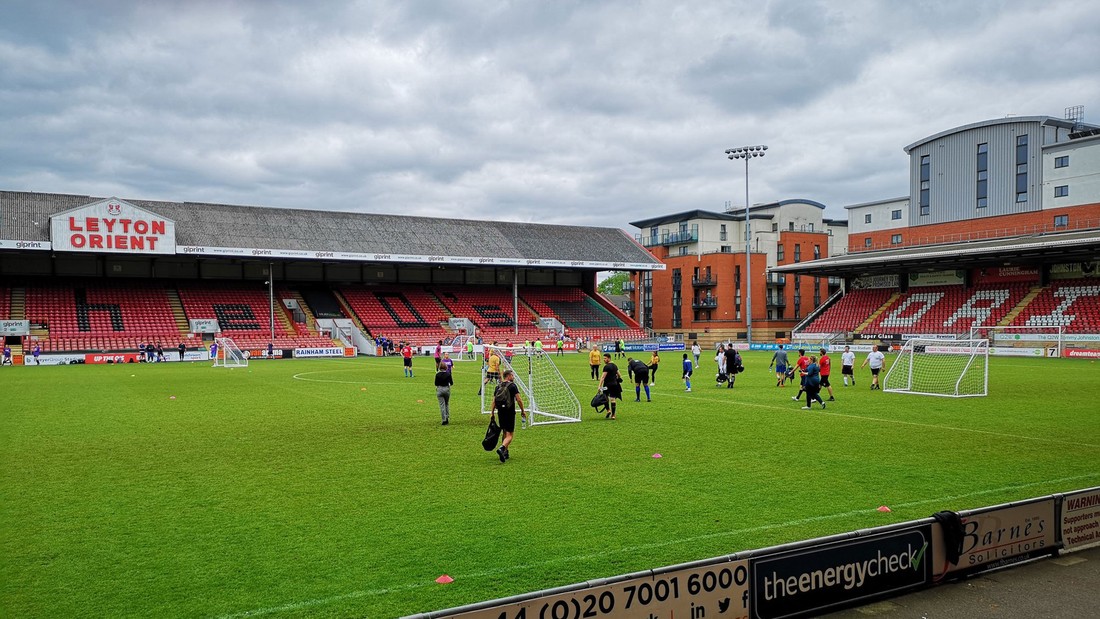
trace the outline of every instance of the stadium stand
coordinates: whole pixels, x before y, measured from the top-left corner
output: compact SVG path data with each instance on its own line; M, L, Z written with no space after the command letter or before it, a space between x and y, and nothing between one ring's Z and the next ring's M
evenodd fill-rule
M12 319L11 313L10 298L11 293L9 289L5 287L0 287L0 319Z
M373 337L383 335L394 341L407 341L414 345L428 345L454 336L444 326L449 316L444 308L433 295L416 286L396 287L380 288L343 287L338 290L349 307Z
M97 283L93 286L78 282L52 284L48 286L35 285L26 287L26 317L33 324L40 324L48 330L48 338L41 342L44 351L65 350L132 350L144 342L172 346L177 344L181 336L164 288L150 283L128 282L124 284Z
M1064 328L1066 333L1100 333L1100 281L1094 279L1058 280L1046 287L1010 322L1011 326L1059 326Z
M854 290L846 294L822 313L819 317L803 329L807 332L818 333L826 333L853 332L876 311L883 306L895 291L891 289L878 288Z
M462 317L472 319L484 340L522 340L539 338L543 333L538 326L538 317L523 301L519 305L520 324L516 333L516 324L513 318L513 299L511 289L502 287L480 287L476 288L448 287L433 287L434 294L451 313L454 317Z
M272 341L271 332L270 299L265 287L246 288L238 283L225 283L202 282L182 284L179 288L179 296L188 319L217 319L222 337L231 337L239 348L262 348ZM276 304L274 322L274 345L281 348L308 347L332 347L334 342L329 338L313 334L297 326L281 304ZM280 294L293 294L282 289Z
M1019 283L1003 283L968 288L956 285L913 288L901 295L862 330L883 333L897 332L938 334L968 333L972 326L996 326L1026 295L1031 286Z

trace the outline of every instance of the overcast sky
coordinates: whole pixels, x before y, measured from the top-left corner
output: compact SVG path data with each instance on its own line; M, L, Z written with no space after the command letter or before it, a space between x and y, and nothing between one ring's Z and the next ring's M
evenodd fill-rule
M606 226L634 231L629 221L692 209L720 210L744 204L744 163L726 160L725 148L766 143L767 157L750 162L750 200L754 203L801 198L825 203L829 217L845 218L843 206L907 194L906 145L942 130L1009 115L1063 117L1068 106L1084 105L1085 122L1100 123L1100 1L1021 1L893 0L647 2L487 1L253 2L27 1L0 4L0 189L152 199Z

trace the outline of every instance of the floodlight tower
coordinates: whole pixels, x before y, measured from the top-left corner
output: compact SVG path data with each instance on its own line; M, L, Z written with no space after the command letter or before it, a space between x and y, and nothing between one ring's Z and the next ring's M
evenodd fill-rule
M749 212L750 208L749 195L749 159L757 157L763 157L769 146L763 145L755 145L728 149L725 152L730 160L744 159L745 163L745 254L746 258L745 281L746 330L747 342L751 347L752 337L752 304L751 281L751 237Z

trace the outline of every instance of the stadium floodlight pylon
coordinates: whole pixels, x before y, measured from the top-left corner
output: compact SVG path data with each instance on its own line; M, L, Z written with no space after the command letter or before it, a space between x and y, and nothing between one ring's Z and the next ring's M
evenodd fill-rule
M979 397L988 395L988 373L989 341L984 339L946 340L914 338L907 341L882 382L882 391L948 397Z
M500 371L502 377L506 370L512 370L515 376L515 383L520 390L528 415L528 422L531 426L563 423L580 422L582 410L580 402L552 360L551 356L542 350L530 349L511 349L511 360L505 354L507 347L485 346L490 352L495 351L501 360ZM490 414L497 382L484 383L488 368L483 366L482 374L481 407L483 414Z
M248 366L249 356L236 345L232 338L224 337L219 337L214 339L217 346L217 350L214 361L214 367L227 367L231 368Z
M971 328L969 335L970 339L985 339L989 341L991 346L1041 348L1046 350L1046 356L1060 358L1063 352L1065 327L1061 326L976 326Z

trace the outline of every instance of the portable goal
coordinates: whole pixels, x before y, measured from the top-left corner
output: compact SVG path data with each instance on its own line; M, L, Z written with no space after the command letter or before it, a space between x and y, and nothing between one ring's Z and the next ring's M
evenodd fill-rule
M951 397L969 397L986 396L988 392L988 373L989 341L984 339L948 340L926 339L912 339L907 341L883 380L882 390L888 392Z
M501 360L500 371L502 377L506 370L512 370L515 376L515 383L521 392L528 415L528 421L531 426L581 421L582 408L580 402L547 353L541 350L529 349L516 349L510 361L505 354L506 348L487 346L491 354L495 351ZM488 368L484 366L482 372L481 409L484 414L489 414L492 409L493 398L497 384L495 381L486 383Z
M214 340L217 345L217 349L214 360L214 367L227 367L231 368L248 366L249 356L236 345L232 338L221 337Z
M994 354L1006 354L1015 352L1029 356L1061 357L1063 351L1064 327L1060 326L977 326L971 328L969 338L974 339L987 339L992 347L998 349Z

